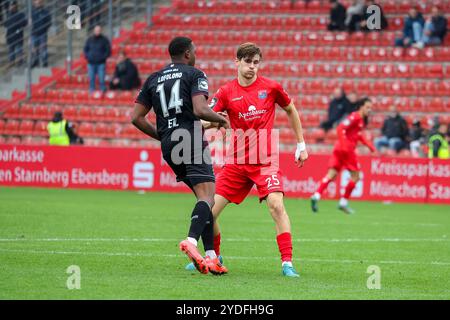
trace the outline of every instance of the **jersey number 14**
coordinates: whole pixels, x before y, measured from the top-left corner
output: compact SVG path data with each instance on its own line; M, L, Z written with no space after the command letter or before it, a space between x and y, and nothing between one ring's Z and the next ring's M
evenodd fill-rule
M183 99L180 99L180 79L177 79L173 85L171 90L171 94L169 104L168 106L166 102L166 97L164 87L164 83L158 85L156 92L159 94L160 98L161 107L163 114L164 117L169 117L169 110L171 109L175 109L176 114L182 113L181 107L183 104Z

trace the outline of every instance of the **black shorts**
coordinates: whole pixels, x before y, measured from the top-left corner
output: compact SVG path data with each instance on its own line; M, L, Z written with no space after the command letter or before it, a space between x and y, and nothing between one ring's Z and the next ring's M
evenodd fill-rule
M201 153L192 153L186 160L181 162L178 160L174 162L172 158L172 145L166 145L162 144L162 151L164 159L176 175L177 182L183 182L192 189L196 184L207 182L215 182L215 177L213 167L211 163L211 157L208 145L204 145Z

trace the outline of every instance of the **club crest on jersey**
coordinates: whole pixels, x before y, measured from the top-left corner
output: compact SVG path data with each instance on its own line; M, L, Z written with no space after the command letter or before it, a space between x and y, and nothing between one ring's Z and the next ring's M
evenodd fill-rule
M258 98L261 99L266 99L267 97L267 91L265 90L262 90L258 91Z

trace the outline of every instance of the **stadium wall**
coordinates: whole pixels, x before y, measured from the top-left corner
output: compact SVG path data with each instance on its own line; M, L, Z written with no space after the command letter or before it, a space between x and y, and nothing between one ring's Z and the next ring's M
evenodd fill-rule
M68 147L0 145L0 186L21 186L65 188L131 190L170 192L190 192L188 188L177 182L170 168L163 160L159 149L110 148L80 147L74 146ZM450 204L450 161L421 159L360 156L362 178L352 195L355 199L365 200ZM302 170L295 167L292 154L282 153L280 157L280 165L284 175L283 180L286 196L297 198L308 198L316 189L320 180L326 172L329 156L312 154ZM329 185L325 198L338 198L349 178L349 172L344 172L336 182ZM216 164L216 170L220 173L220 166Z

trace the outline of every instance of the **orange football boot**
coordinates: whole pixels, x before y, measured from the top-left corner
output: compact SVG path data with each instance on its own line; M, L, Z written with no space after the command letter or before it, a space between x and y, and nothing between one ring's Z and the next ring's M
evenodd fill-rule
M222 275L228 273L228 269L220 263L219 259L217 258L211 259L210 257L206 257L205 259L209 272L213 274L214 275Z
M187 240L184 240L179 243L180 250L184 252L192 262L198 271L203 274L207 274L208 272L208 267L205 260L202 256L198 250L198 248L193 244Z

